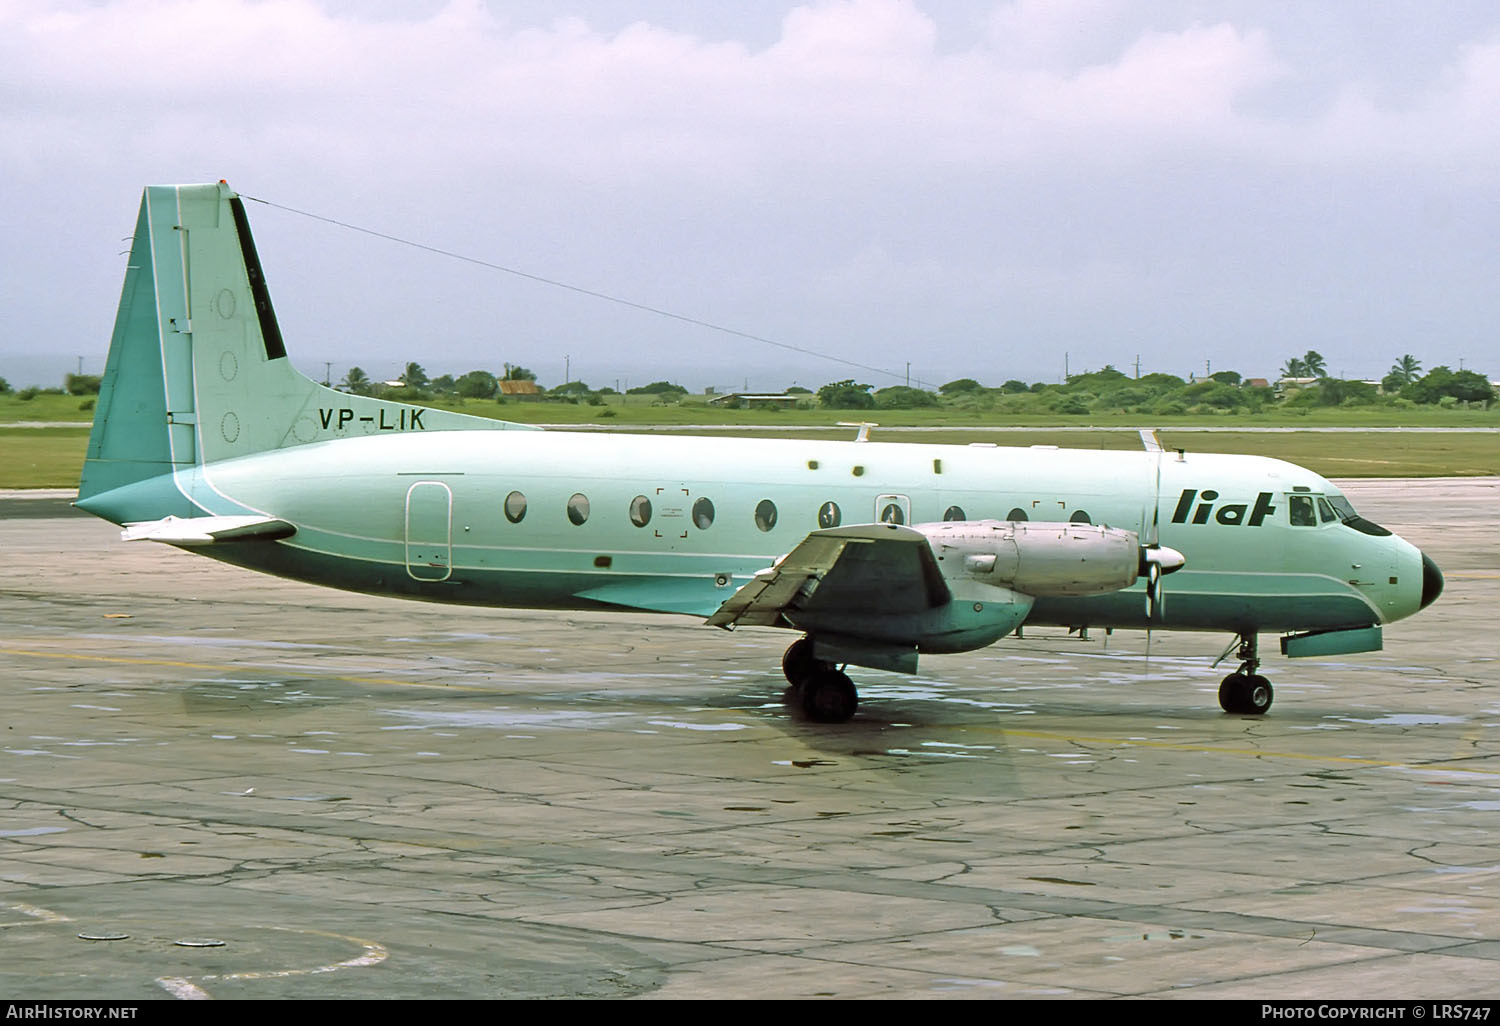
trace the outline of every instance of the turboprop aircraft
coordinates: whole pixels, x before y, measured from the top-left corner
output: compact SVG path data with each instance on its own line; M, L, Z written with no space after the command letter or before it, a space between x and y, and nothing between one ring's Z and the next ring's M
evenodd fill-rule
M1259 672L1258 635L1280 633L1282 653L1291 657L1378 650L1383 626L1431 604L1444 584L1437 566L1414 546L1359 516L1335 485L1302 467L1263 457L1166 452L1149 436L1141 452L554 432L325 388L297 372L289 362L241 197L224 184L148 187L144 193L77 499L78 507L125 527L122 537L186 547L241 567L344 589L476 606L641 610L702 616L714 626L760 625L797 632L782 662L792 698L813 720L838 722L855 714L858 698L846 665L915 673L919 656L987 647L1025 625L1218 631L1233 634L1240 669L1224 678L1218 697L1226 712L1261 714L1272 705L1273 687Z

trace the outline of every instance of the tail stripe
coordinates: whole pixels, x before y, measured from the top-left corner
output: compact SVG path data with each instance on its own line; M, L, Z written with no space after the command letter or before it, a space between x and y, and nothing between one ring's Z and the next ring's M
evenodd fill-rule
M268 360L285 358L286 352L282 336L276 319L269 292L250 230L243 202L239 196L231 195L229 200L257 314Z

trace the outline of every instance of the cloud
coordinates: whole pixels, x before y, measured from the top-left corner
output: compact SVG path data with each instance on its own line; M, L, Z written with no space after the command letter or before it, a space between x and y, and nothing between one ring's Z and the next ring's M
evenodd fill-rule
M12 148L33 136L91 155L147 144L184 154L205 141L238 157L269 146L281 158L351 171L378 160L388 175L422 177L445 165L494 172L508 167L639 181L658 175L743 182L745 174L806 167L840 175L879 159L913 174L957 160L1002 163L1038 156L1149 157L1164 146L1256 151L1271 160L1374 146L1428 154L1493 155L1500 61L1495 44L1471 46L1416 110L1384 111L1353 87L1319 116L1274 126L1254 111L1256 93L1294 76L1266 32L1222 22L1121 35L1122 7L1107 0L1000 5L971 46L940 53L936 24L920 7L897 0L839 0L790 8L777 41L759 51L642 23L606 35L578 17L542 26L511 26L474 0L457 0L424 17L383 21L330 12L309 0L115 0L90 6L20 3L0 25L0 83L14 102Z
M1420 264L1451 281L1486 277L1500 149L1500 36L1491 23L1435 50L1442 60L1398 90L1383 89L1376 64L1328 82L1303 37L1302 9L1128 3L1123 0L1030 0L993 4L965 23L951 5L894 0L818 0L786 5L777 31L753 43L713 24L610 20L577 0L563 16L524 20L505 6L460 0L395 16L307 0L16 0L0 8L0 171L15 197L3 211L26 275L0 284L21 296L72 270L90 217L127 222L128 195L145 182L227 178L246 191L746 327L815 334L829 347L864 351L883 330L909 339L940 318L959 339L966 325L1016 324L1017 333L1108 339L1125 320L1135 337L1188 338L1252 333L1272 291L1281 310L1308 305L1298 282L1317 281L1353 301L1378 281L1387 291ZM379 309L403 274L371 267L372 286L348 305L367 337L421 337L427 327ZM331 302L327 283L285 283L277 306ZM56 313L17 303L17 331L44 338ZM584 338L616 328L604 315L564 329ZM65 236L43 211L75 210ZM540 339L556 326L540 313L526 314ZM1494 300L1461 299L1478 321ZM1401 38L1392 35L1380 57L1400 60ZM318 257L332 268L352 258L332 249ZM455 336L493 330L455 323Z

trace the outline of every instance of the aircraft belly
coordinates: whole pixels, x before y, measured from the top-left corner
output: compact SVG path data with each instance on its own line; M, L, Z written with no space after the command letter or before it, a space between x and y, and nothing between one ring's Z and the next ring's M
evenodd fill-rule
M1380 620L1367 601L1351 593L1263 596L1223 593L1168 594L1165 617L1153 621L1147 619L1143 591L1134 589L1107 595L1082 598L1038 599L1025 623L1042 625L1112 627L1132 629L1248 630L1267 632L1361 626Z

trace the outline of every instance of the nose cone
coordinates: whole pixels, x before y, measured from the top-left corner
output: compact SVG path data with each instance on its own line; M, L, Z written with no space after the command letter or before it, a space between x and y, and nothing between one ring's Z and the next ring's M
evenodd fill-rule
M1444 578L1439 568L1432 559L1423 553L1422 557L1423 571L1423 586L1421 598L1421 607L1425 608L1438 598L1444 588Z

